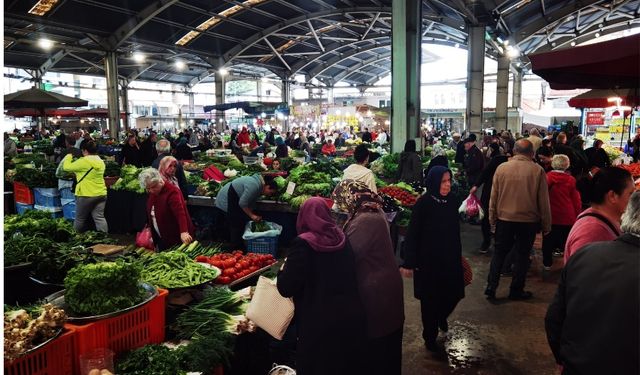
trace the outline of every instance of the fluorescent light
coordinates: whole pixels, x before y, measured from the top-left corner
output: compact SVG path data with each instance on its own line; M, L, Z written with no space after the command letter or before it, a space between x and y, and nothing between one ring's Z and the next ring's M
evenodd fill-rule
M134 60L135 61L140 63L145 61L146 56L143 53L139 52L134 52L134 53L132 56Z
M183 70L186 66L186 65L182 60L179 60L175 61L175 67L179 70Z
M508 46L506 50L506 53L508 57L513 58L520 56L520 52L517 48L510 46Z
M42 38L38 40L38 45L43 49L48 50L52 48L54 44L53 41L52 41L48 39Z
M225 68L220 68L218 71L219 75L224 76L228 74L228 70Z

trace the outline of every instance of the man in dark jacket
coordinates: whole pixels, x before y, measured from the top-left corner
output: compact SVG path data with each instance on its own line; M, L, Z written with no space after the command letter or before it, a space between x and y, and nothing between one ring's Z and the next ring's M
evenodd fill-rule
M463 141L466 154L464 160L464 168L467 178L469 187L470 186L474 185L478 179L484 167L484 157L481 152L475 144L475 139L468 138Z
M549 344L558 364L563 366L563 374L640 374L640 272L640 192L634 192L623 215L621 229L625 233L614 241L598 242L590 244L572 256L563 270L557 292L547 312L545 324Z
M372 134L369 132L368 128L364 128L364 131L362 135L362 141L365 142L371 143L372 141Z
M151 164L151 167L158 169L161 160L166 156L171 156L171 146L169 140L163 139L156 142L155 148L157 152L158 156ZM186 200L188 196L187 191L187 183L185 174L181 163L178 163L176 170L176 178L177 178L179 187L183 194Z
M556 143L554 147L554 154L563 154L568 156L570 160L570 165L572 166L571 171L573 172L574 166L580 165L579 159L578 159L574 149L573 149L567 145L567 136L563 131L556 137ZM577 177L574 173L571 174Z
M588 167L589 169L594 167L603 168L611 166L611 163L608 155L604 149L602 148L603 142L602 140L595 140L593 146L585 150L585 153L588 159Z
M156 150L157 135L155 132L151 132L147 138L140 144L140 148L142 155L142 165L145 167L151 166L152 162L157 158L158 154Z
M458 142L456 146L456 151L455 162L461 164L465 163L464 162L465 154L464 141L462 142ZM473 139L474 142L476 139L476 135L474 134L470 134L467 139Z

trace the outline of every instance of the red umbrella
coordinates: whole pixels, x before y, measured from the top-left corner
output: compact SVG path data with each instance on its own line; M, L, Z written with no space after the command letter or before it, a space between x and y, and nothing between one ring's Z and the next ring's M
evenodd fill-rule
M30 108L25 108L21 109L15 109L6 111L5 114L12 117L37 117L42 115L42 111L38 109ZM56 116L65 117L76 117L76 110L72 109L63 109L59 108L57 109L44 109L44 116L49 117L58 117Z
M639 89L594 89L574 97L568 101L569 106L576 108L604 108L618 105L617 100L609 100L613 98L621 98L620 106L628 107L637 105L640 101Z
M596 88L600 89L615 88L636 88L640 86L640 34L595 44L532 55L528 56L532 64L533 72L547 81L553 89Z

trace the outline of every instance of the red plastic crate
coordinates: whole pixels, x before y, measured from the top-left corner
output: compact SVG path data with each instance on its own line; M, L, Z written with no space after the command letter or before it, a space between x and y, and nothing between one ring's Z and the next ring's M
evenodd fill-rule
M117 354L151 344L164 342L165 332L165 310L168 291L160 288L156 298L139 308L115 317L100 320L84 325L65 324L75 331L75 363L76 373L80 373L79 356L98 348L108 348Z
M28 205L33 205L35 202L33 191L25 185L19 182L14 182L13 186L14 188L14 198L15 202Z
M33 352L18 358L10 362L5 360L4 367L4 375L69 375L73 374L74 364L74 343L75 331L71 328L65 327L66 331L60 336L43 347Z

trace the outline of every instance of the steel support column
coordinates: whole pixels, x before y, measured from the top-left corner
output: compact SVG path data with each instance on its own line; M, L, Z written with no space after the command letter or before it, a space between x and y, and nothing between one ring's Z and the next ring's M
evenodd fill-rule
M391 146L392 152L403 152L404 145L407 140L419 137L420 111L420 85L421 79L420 75L421 61L421 30L422 2L413 0L397 0L392 2L392 87L391 134Z
M483 105L485 42L485 26L468 26L468 54L467 77L467 97L466 120L465 126L468 131L478 134L481 132L483 123Z
M215 104L224 104L226 96L226 85L225 80L223 75L216 73L215 76ZM216 124L215 128L219 133L225 129L225 123L220 121L221 119L224 120L224 111L216 110L215 117Z
M115 51L111 51L106 53L104 61L105 61L105 70L107 87L108 121L110 136L115 139L119 139L120 121L120 112L119 99L117 55Z
M130 113L128 99L128 87L127 83L123 81L122 83L121 81L121 92L122 108L125 115L124 119L123 120L123 126L126 132L127 131L131 128L130 127L129 121Z
M288 79L285 77L282 81L281 98L281 103L286 103L289 107L291 104L291 85ZM284 121L283 130L288 131L289 129L289 122L288 115L287 117Z
M256 82L257 101L260 102L262 101L262 81L261 79L257 79Z
M521 108L522 104L522 90L523 72L520 70L516 70L513 75L514 79L513 81L512 104L511 106L515 108Z
M329 105L333 105L334 103L334 91L332 86L328 86L327 89L327 102Z
M509 71L510 59L506 56L500 56L498 59L497 84L496 91L496 104L495 113L496 121L495 126L499 131L507 129L508 125L508 95Z
M195 96L194 92L188 92L188 105L189 115L192 117L194 117L195 111Z

